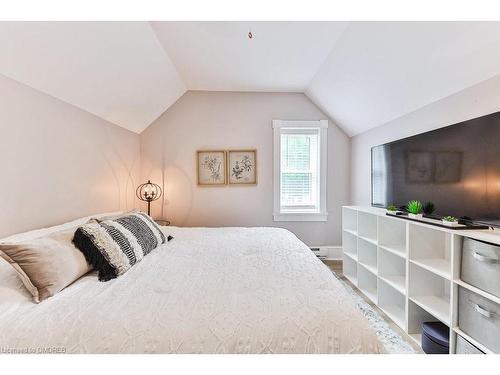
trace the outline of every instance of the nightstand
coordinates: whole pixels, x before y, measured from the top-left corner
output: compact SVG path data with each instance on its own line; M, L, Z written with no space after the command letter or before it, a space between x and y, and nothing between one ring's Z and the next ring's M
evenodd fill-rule
M157 225L162 226L168 226L170 225L170 221L161 219L156 219L154 220Z

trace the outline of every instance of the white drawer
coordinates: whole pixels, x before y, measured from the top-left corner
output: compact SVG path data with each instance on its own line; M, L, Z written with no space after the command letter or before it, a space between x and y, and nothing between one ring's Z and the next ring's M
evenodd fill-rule
M460 336L461 335L457 335L456 352L456 354L485 354L468 341Z
M459 287L458 312L458 324L460 329L477 341L496 353L500 353L500 305L489 300L462 287Z
M500 247L471 239L465 238L463 244L461 272L461 279L469 284L492 294L500 297Z

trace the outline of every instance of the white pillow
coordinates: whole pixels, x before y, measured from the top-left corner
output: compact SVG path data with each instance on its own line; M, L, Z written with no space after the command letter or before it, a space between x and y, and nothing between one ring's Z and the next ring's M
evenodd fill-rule
M5 260L0 257L0 302L0 315L7 309L19 303L31 301L31 296L26 289L12 266L8 264ZM123 210L117 212L105 213L83 217L63 224L51 227L34 230L14 235L0 239L0 243L18 243L24 241L29 241L53 233L77 227L86 223L92 218L100 218L110 216L117 216L123 214Z
M17 305L20 303L29 303L32 299L31 295L24 286L13 267L0 257L0 315L8 309L12 308L13 305Z
M93 215L88 216L81 218L59 225L46 228L39 229L17 234L4 238L0 239L0 243L17 243L25 241L30 241L37 238L51 234L57 232L77 227L86 223L92 218L99 218L109 216L113 216L123 214L123 211L116 211L118 212L105 213Z

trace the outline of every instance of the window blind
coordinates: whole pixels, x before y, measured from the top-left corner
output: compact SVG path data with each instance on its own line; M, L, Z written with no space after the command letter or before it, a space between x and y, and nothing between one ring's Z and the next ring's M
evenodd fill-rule
M319 173L319 143L318 145L319 134L317 129L290 129L281 133L281 179L280 204L283 209L307 209L314 210L318 209Z

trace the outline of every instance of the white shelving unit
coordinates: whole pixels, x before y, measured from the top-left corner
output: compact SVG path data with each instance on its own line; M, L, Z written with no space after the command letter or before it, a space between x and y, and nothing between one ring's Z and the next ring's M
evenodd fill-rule
M450 353L455 353L456 337L461 336L486 353L493 353L487 347L470 337L458 327L458 286L466 288L496 303L500 303L500 297L496 297L460 280L460 271L462 243L464 236L493 243L500 244L500 231L484 230L454 230L388 216L385 210L371 207L345 206L342 213L343 223L344 276L383 311L415 341L421 343L421 323L439 320L450 327Z
M377 277L377 246L373 243L362 238L358 238L358 262L365 268L371 272Z
M433 273L450 280L451 276L451 240L452 234L444 231L438 230L430 226L417 225L409 224L409 254L410 262Z
M402 294L406 296L406 259L386 250L382 247L379 247L378 256L379 261L378 274L379 278Z
M360 291L364 294L373 302L377 305L377 276L369 269L362 265L363 264L358 263L358 287Z
M382 311L383 311L399 326L403 329L406 329L406 301L405 294L403 294L391 284L386 282L385 279L379 278L378 287L378 305Z
M433 272L412 263L409 264L409 299L430 313L445 324L450 326L451 317L450 302L450 281Z
M358 233L358 237L365 240L365 241L370 242L376 245L377 243L377 217L368 213L360 211L358 213L358 227L357 229Z

